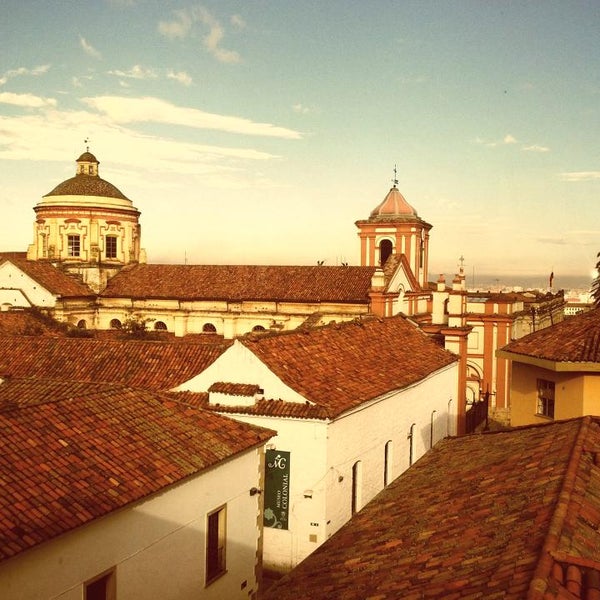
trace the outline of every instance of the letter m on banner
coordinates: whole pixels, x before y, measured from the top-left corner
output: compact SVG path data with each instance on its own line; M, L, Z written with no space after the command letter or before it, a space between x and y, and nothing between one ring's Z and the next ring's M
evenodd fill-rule
M264 503L263 523L265 527L283 529L287 530L288 526L290 487L290 451L266 450L265 459L265 480Z

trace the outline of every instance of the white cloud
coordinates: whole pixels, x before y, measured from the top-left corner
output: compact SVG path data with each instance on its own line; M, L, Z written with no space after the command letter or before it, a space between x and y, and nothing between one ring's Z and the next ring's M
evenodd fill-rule
M561 180L569 182L590 181L600 179L600 171L584 171L580 172L565 172L560 174Z
M0 115L0 159L35 161L40 160L55 161L61 157L69 157L74 153L73 144L75 139L83 140L91 136L94 148L102 147L111 153L106 158L126 169L133 164L139 169L139 176L142 180L150 170L155 173L197 174L202 173L230 173L235 170L231 165L241 161L261 161L277 159L275 155L250 148L241 148L179 142L158 136L146 135L113 122L105 116L85 111L61 111L50 108L42 112L16 117Z
M235 14L231 16L230 21L233 26L240 30L244 29L246 27L246 23L244 19L238 14Z
M174 11L174 19L171 21L160 21L158 27L159 33L171 39L187 37L191 30L193 24L193 20L187 10Z
M288 139L300 139L303 135L297 131L267 123L254 122L246 118L208 113L197 109L185 107L179 107L160 99L151 97L139 98L131 98L115 96L86 97L81 100L88 106L97 110L116 123L153 122L175 124L195 128L217 130L246 135L273 137Z
M310 110L307 106L300 104L302 103L297 103L292 106L292 110L297 113L302 114L307 114L311 111Z
M192 84L192 80L191 76L187 73L183 71L178 72L170 71L166 74L168 79L172 79L186 86L190 86Z
M158 29L161 34L171 39L188 37L193 31L193 26L198 23L208 27L208 32L203 38L203 43L208 52L221 62L226 63L239 63L241 59L239 54L235 51L226 49L221 46L225 33L223 28L219 21L207 10L203 6L198 6L194 8L179 10L174 12L174 18L170 21L163 21L159 22ZM239 29L239 18L237 25Z
M513 136L511 134L507 134L503 139L503 143L506 144L513 144L517 143L517 139Z
M118 70L114 70L108 71L108 74L113 75L120 77L142 80L147 79L156 79L157 75L155 71L151 69L143 67L140 65L135 65L127 71Z
M87 41L84 37L80 35L79 40L80 45L84 52L90 56L97 59L101 59L102 57L101 53L96 49L89 43Z
M532 152L541 153L549 152L550 149L547 147L535 144L533 145L523 147L523 150L526 151Z
M40 65L30 69L23 67L6 71L0 78L0 85L4 85L9 79L19 76L38 76L46 73L50 68L49 63L44 65Z
M33 94L18 94L7 92L0 93L0 103L23 107L26 108L33 108L52 107L56 106L57 102L54 98L47 98L31 95Z

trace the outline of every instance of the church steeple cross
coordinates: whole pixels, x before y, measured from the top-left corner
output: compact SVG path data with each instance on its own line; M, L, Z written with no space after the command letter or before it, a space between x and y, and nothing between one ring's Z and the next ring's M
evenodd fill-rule
M395 164L393 169L394 173L394 178L392 179L393 187L396 188L398 184L397 173L397 168Z

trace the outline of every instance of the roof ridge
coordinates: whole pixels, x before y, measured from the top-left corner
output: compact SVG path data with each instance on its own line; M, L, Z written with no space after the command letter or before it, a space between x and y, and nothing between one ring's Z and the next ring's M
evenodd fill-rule
M564 524L568 513L568 509L575 487L579 464L584 450L584 443L590 431L592 420L592 416L584 416L573 446L560 491L540 554L538 562L529 586L527 600L543 600L548 583L548 579L551 575L555 560L553 555L557 550Z

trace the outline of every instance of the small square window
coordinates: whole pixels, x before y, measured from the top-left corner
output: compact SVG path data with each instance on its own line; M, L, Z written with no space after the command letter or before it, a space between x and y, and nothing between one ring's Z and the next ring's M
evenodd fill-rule
M207 515L207 522L206 549L206 583L208 584L226 572L226 507L224 506Z

